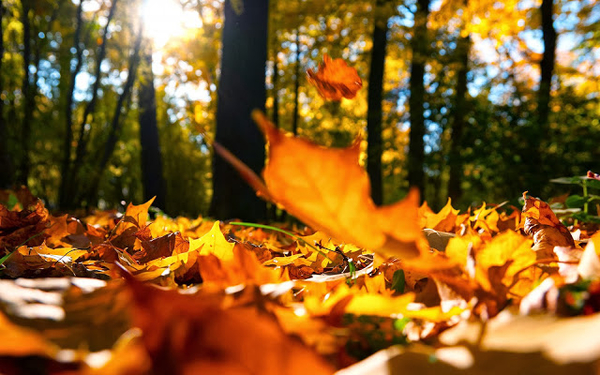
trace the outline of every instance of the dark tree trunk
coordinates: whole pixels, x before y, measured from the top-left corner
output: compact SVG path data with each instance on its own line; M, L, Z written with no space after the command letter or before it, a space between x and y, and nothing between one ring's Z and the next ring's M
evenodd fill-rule
M424 112L425 93L424 80L425 66L428 48L427 22L430 0L417 0L417 8L414 17L413 35L411 40L412 56L410 75L410 96L409 101L410 125L411 127L409 139L408 166L408 178L409 186L413 187L417 187L423 200L424 184L424 137L425 133Z
M21 136L20 143L21 153L18 177L18 183L27 186L27 182L30 171L31 165L29 152L30 148L31 126L33 112L35 104L34 101L34 93L31 83L31 74L30 70L31 58L31 24L29 19L31 7L30 0L22 0L21 20L23 28L23 71L22 92L24 99L22 110L23 114L21 126Z
M367 170L371 184L371 196L375 204L380 205L383 203L383 191L382 164L381 159L383 150L382 139L382 109L383 83L387 40L388 22L387 17L375 18L375 24L373 34L373 43L369 76L368 97L367 130L368 137L367 152ZM377 8L382 5L383 1L377 0Z
M296 29L296 39L295 37L296 50L295 59L296 57L295 66L295 75L294 98L295 102L294 107L292 121L292 133L297 136L298 132L299 108L299 99L300 77L301 64L300 59L300 25Z
M553 22L553 12L554 0L543 0L541 5L542 25L544 48L543 58L540 63L541 75L538 98L538 108L539 126L541 130L541 135L543 135L548 125L549 114L550 110L551 87L553 74L555 65L556 41L557 37Z
M144 62L140 67L139 110L140 141L141 147L141 161L142 177L144 196L145 201L155 197L153 205L165 211L165 184L162 171L162 163L159 142L159 137L156 108L156 98L152 68L152 49L147 47L143 57ZM151 41L146 39L148 46Z
M74 192L70 184L71 178L71 150L73 139L73 116L74 94L76 77L80 71L83 64L81 43L81 38L83 19L82 13L83 13L82 7L83 1L81 1L77 8L76 19L76 27L74 37L74 41L76 65L71 73L69 87L66 100L65 115L65 132L63 146L63 153L61 165L61 176L59 192L59 206L64 209L73 208L73 200Z
M273 84L273 108L272 121L276 128L280 128L279 119L279 92L278 86L279 78L278 65L278 61L276 49L274 51L274 61L273 59L274 69L272 82Z
M543 188L546 184L547 178L544 162L544 155L547 148L547 144L545 139L548 135L552 79L555 65L556 43L557 34L553 22L553 14L554 0L543 0L541 6L542 29L544 46L544 50L542 59L540 63L541 75L538 96L537 116L538 122L537 126L534 126L533 139L539 147L535 148L529 163L533 169L529 173L533 177L529 183L527 188L535 195L541 196Z
M265 82L265 67L267 51L268 0L255 0L238 14L232 9L231 2L227 0L225 4L225 19L223 33L223 45L217 109L217 120L216 141L228 149L259 175L264 164L265 153L263 137L251 119L251 110L264 108L266 95ZM254 192L228 163L215 154L213 160L213 195L209 212L214 217L221 219L235 218L252 221L260 221L266 218L266 204L258 198Z
M12 159L8 149L8 125L4 116L4 100L0 100L0 165L2 165L0 176L0 189L6 189L11 188L14 178ZM2 72L2 65L4 53L3 34L2 22L4 14L4 5L2 1L0 1L0 72ZM2 93L4 89L3 79L3 75L0 75L0 93Z
M463 163L461 153L463 146L463 134L466 122L467 104L467 78L469 58L469 54L471 43L470 36L460 37L457 43L456 53L458 61L460 65L457 72L457 80L455 92L455 98L452 128L451 130L452 134L449 155L449 170L448 195L453 201L458 202L462 196L461 182L463 174Z

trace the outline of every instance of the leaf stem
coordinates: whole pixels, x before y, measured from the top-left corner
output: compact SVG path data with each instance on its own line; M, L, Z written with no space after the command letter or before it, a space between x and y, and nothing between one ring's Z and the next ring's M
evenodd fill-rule
M299 241L300 244L304 244L311 248L323 256L327 257L327 254L322 251L316 247L308 243L303 239L299 236L291 232L272 226L255 223L243 222L230 222L229 225L236 225L249 227L253 227L270 230L282 233L294 238ZM327 249L325 250L332 251Z
M305 241L304 239L297 235L291 232L272 226L255 223L243 222L230 222L229 225L235 225L260 228L274 231L282 233L294 238L301 244L304 244L329 259L326 253L314 246ZM351 278L355 278L356 274L356 266L351 259L346 256L340 251L331 250L324 247L322 248L330 252L335 252L341 254L344 259L348 265L350 270Z
M583 196L585 200L583 210L586 215L588 214L588 197L587 184L585 179L583 179L582 182L583 192Z

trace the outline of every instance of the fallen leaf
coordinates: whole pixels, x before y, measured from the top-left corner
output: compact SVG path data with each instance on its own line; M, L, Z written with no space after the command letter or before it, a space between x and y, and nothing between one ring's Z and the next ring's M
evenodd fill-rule
M453 232L455 228L455 224L459 210L452 207L450 198L449 198L446 205L436 214L430 210L425 201L419 209L420 223L422 228L427 228L444 232Z
M135 301L133 314L134 324L143 331L143 341L152 361L153 372L159 374L196 374L200 373L229 374L333 374L333 368L314 352L284 333L273 317L260 311L255 306L228 306L222 295L204 292L194 295L184 295L174 291L168 291L141 284L131 277L127 277Z
M32 246L40 245L44 241L45 235L43 233L47 226L49 214L41 201L38 199L34 206L30 206L19 211L12 211L0 204L0 250L3 250L3 254L13 250L13 248L26 244Z
M575 247L574 241L569 231L558 219L548 204L538 199L526 196L527 191L522 195L525 200L525 204L523 208L522 215L525 219L524 228L525 233L533 237L534 244L533 248L538 252L538 259L550 259L554 258L553 247L558 246Z

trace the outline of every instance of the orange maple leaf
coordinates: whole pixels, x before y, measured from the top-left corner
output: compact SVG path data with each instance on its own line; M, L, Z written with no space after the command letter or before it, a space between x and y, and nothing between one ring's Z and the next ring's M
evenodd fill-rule
M346 242L390 256L398 256L404 258L412 258L418 256L421 248L428 248L419 228L418 211L419 196L417 190L411 190L406 198L392 205L377 207L370 197L370 184L368 176L359 163L360 139L356 140L349 148L330 149L319 146L307 140L290 136L280 131L259 111L254 111L253 117L265 135L268 143L268 160L262 174L270 197L292 214L315 229L325 232L340 242Z
M310 69L307 70L308 81L317 88L321 97L328 100L339 101L343 98L350 99L354 98L356 94L362 87L362 81L357 72L354 68L348 66L344 60L340 59L331 59L326 53L323 58L323 62L319 64L317 73Z

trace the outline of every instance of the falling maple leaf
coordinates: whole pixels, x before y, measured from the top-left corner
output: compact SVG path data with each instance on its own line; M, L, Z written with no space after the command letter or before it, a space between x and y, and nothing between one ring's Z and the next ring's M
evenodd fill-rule
M292 214L315 229L327 233L340 242L346 242L390 256L409 258L418 256L421 248L428 248L422 235L418 220L418 191L413 189L405 199L392 205L377 207L370 197L370 184L368 176L359 163L360 141L356 141L348 148L330 149L319 146L306 140L288 135L279 130L259 111L253 111L253 117L265 135L268 143L268 160L263 172L264 181L272 199Z
M319 64L317 73L310 69L307 70L308 81L318 89L320 96L327 100L340 101L342 98L351 99L355 97L357 92L362 88L362 81L355 69L348 66L343 59L332 59L326 53L323 58L323 62Z

